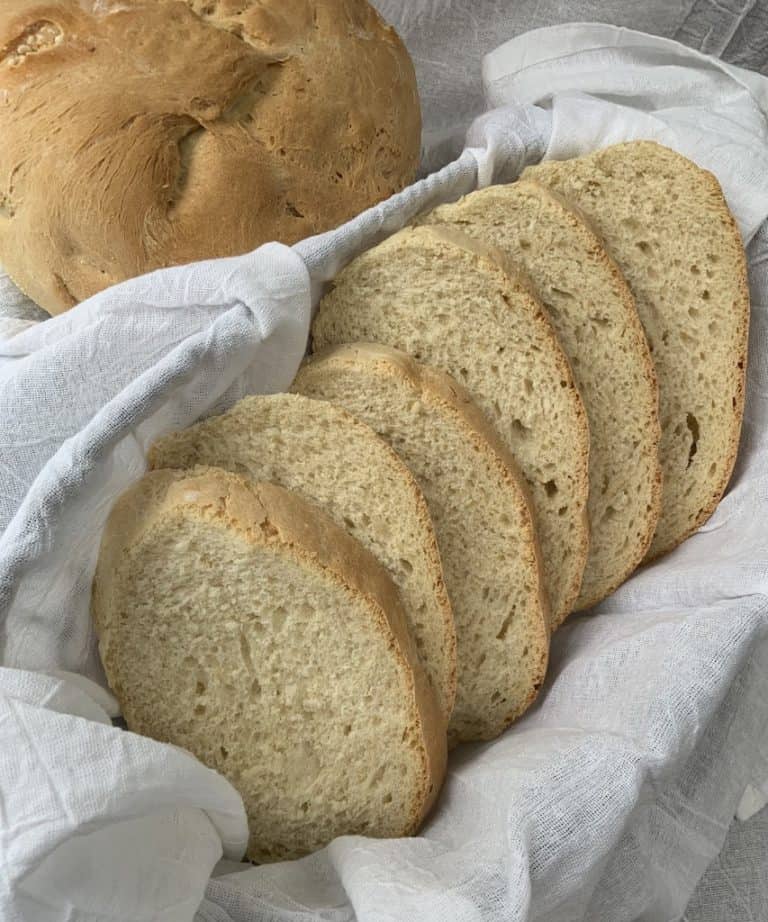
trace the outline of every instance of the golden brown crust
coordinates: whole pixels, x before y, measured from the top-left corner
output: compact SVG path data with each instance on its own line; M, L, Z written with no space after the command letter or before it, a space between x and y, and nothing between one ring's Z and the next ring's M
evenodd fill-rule
M20 288L50 313L58 313L107 286L163 266L246 252L271 239L291 243L339 224L406 185L415 175L420 145L420 111L413 66L400 39L365 0L234 0L173 2L169 0L15 0L0 11L0 80L5 100L0 115L3 142L0 159L0 260Z
M365 598L382 634L390 638L389 648L399 662L412 698L413 724L423 742L420 754L422 764L420 801L414 804L410 820L401 833L407 836L415 831L435 801L444 777L446 764L446 722L433 689L421 665L407 627L399 593L381 564L365 549L316 508L290 492L270 483L255 483L214 468L199 468L188 472L162 470L150 473L119 499L110 516L102 543L102 550L94 584L93 609L105 670L111 671L109 627L104 618L109 609L103 598L121 558L156 522L176 512L226 524L250 544L269 547L295 558L300 565L320 566L340 587L350 588Z

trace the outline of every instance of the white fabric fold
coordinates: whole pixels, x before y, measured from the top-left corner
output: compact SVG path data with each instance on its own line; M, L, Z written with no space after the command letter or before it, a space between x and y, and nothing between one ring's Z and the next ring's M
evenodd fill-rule
M665 920L679 916L700 874L719 849L741 793L765 775L768 678L768 480L767 235L760 228L768 214L767 82L663 40L603 27L573 26L523 36L488 56L484 69L489 99L495 108L472 126L462 158L344 226L291 248L271 244L245 256L158 272L111 289L59 317L0 341L0 579L0 648L6 669L0 670L0 770L1 916L16 919L191 919L199 903L199 920L477 920ZM532 713L497 742L456 751L439 805L420 837L403 842L344 837L306 860L216 876L205 885L220 856L237 861L246 842L242 805L230 785L182 752L109 726L107 711L114 703L55 670L103 683L88 613L89 588L103 524L113 500L144 471L147 447L157 436L229 405L245 393L277 391L288 386L305 349L311 311L326 282L356 253L402 226L420 211L492 181L512 180L526 164L637 137L656 137L717 173L749 244L753 319L745 436L732 489L707 527L668 558L639 573L591 618L579 618L556 636L548 687Z

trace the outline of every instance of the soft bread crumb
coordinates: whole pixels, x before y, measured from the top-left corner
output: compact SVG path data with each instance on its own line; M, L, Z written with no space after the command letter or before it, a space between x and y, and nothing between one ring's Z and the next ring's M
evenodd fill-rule
M663 484L661 516L648 555L650 559L671 550L709 518L726 488L735 461L743 413L749 308L746 261L741 237L715 177L676 152L651 142L640 141L617 145L573 161L545 163L525 171L525 176L549 186L577 205L595 225L632 288L651 349L659 383Z
M399 453L416 477L427 500L435 528L457 629L458 682L457 699L448 730L452 742L494 738L531 705L545 677L549 643L548 612L530 509L516 468L497 436L464 389L451 376L415 362L402 352L378 345L356 344L328 349L314 356L300 369L293 387L297 392L338 403L373 427Z

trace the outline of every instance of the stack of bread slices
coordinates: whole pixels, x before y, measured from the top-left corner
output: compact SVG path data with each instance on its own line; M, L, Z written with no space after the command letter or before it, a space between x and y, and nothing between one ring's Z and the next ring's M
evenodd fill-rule
M515 184L486 188L433 212L359 257L338 275L319 307L312 331L312 351L288 394L247 398L227 413L165 438L152 449L150 474L118 501L105 532L94 586L93 607L105 669L132 729L188 748L242 791L251 826L250 857L263 862L303 854L346 832L392 837L414 832L439 793L449 745L495 738L532 704L545 678L551 634L570 613L599 603L645 562L674 548L708 519L725 489L735 460L743 408L749 305L743 244L715 178L678 154L651 142L631 142L578 159L530 167Z

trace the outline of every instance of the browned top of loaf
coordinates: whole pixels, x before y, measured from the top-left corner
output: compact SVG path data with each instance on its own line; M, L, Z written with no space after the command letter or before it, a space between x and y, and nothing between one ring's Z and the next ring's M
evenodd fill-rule
M420 117L413 66L399 38L364 0L151 0L16 0L0 5L0 134L0 262L24 291L51 313L58 313L111 284L163 266L245 252L270 239L290 243L340 223L411 181L418 162Z

